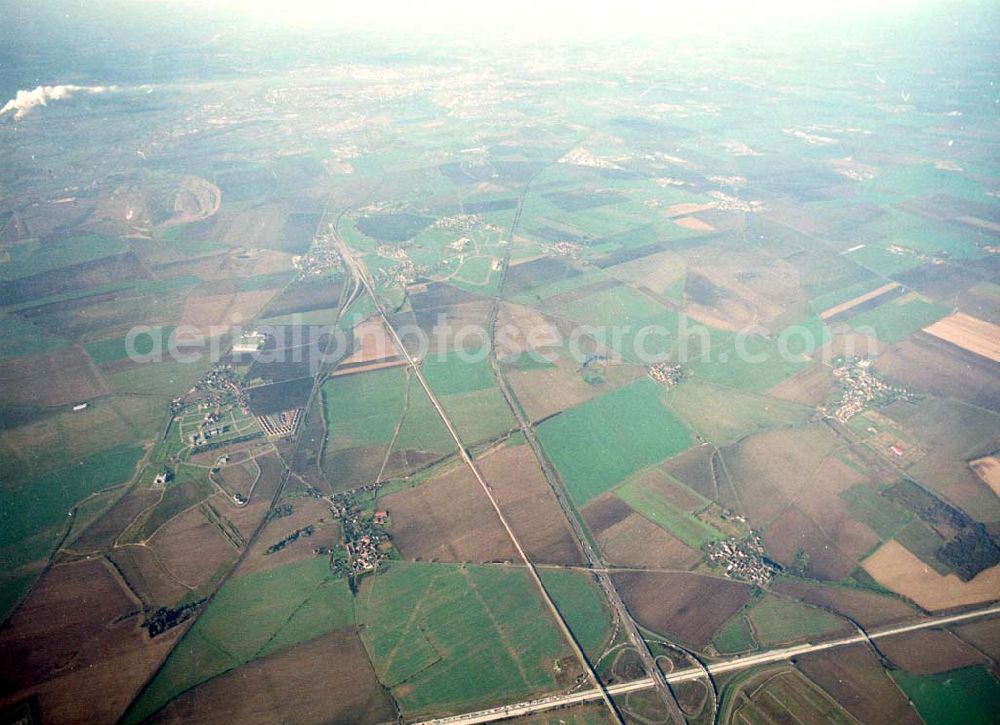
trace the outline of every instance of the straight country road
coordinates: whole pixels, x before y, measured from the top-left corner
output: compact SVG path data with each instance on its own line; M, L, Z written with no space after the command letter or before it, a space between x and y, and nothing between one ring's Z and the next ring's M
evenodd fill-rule
M574 653L593 684L598 697L602 698L615 721L623 724L623 720L610 696L545 587L535 567L528 557L501 509L490 487L458 434L444 408L427 382L417 361L412 357L386 314L383 306L375 293L375 284L365 264L356 258L349 246L337 233L333 234L345 263L354 277L360 281L371 298L378 314L387 330L446 427L457 446L461 457L470 469L485 493L528 572Z
M981 609L960 614L939 616L904 625L897 625L881 629L817 643L799 645L751 655L736 657L707 665L707 669L711 675L715 675L776 662L786 661L801 655L833 649L899 635L911 632L1000 615L1000 604L993 603ZM496 721L593 701L602 695L593 689L564 695L555 695L526 702L511 704L477 712L426 721L419 725L471 725ZM635 681L608 686L606 691L614 696L652 688L655 684L652 678L643 678ZM675 671L665 676L668 682L677 683L705 678L705 671L698 666Z
M526 417L510 384L500 368L496 351L496 326L511 254L511 248L520 220L524 202L534 177L522 189L512 224L504 258L501 265L501 277L498 283L488 324L489 348L489 364L505 400L540 467L574 536L590 570L597 580L610 606L625 630L630 641L642 660L644 668L655 683L672 721L677 725L685 725L686 719L636 623L628 611L607 571L606 566L587 535L572 504L568 499L559 476L545 455L538 441L533 424Z

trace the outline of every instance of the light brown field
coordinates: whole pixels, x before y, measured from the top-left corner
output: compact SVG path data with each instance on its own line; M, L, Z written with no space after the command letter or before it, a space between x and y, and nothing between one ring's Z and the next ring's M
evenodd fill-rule
M530 307L505 302L501 304L498 314L496 326L497 336L497 355L501 358L515 356L528 351L560 345L561 336L558 327L546 316Z
M480 469L490 486L504 514L532 561L543 563L572 565L583 563L582 555L575 543L570 529L550 487L529 446L521 445L497 450L479 460Z
M1000 326L984 321L960 312L957 312L923 329L927 333L996 362L1000 362Z
M709 232L710 231L715 231L716 228L710 224L694 216L688 216L686 217L678 218L673 220L675 224L689 230Z
M253 661L244 666L212 679L180 695L150 720L154 723L374 723L395 721L396 715L391 699L377 681L366 654L354 631L339 631Z
M606 274L621 281L631 283L661 294L673 282L685 274L685 265L683 257L673 251L664 251L638 259L625 262L605 269Z
M877 551L863 562L864 569L883 586L914 601L926 610L934 611L997 599L1000 595L1000 564L985 570L968 582L962 581L955 573L943 576L936 572L896 541L892 540L882 545Z
M561 351L558 358L554 358L554 367L525 370L507 369L506 373L518 399L530 420L536 422L553 414L572 407L608 391L633 381L646 374L641 367L626 365L609 365L606 370L606 381L604 385L592 385L584 380L578 363L565 351Z
M5 361L0 366L0 404L42 406L67 406L108 394L109 390L93 369L84 350L78 346L71 346L48 354L20 357Z
M890 282L876 289L835 306L820 312L819 317L825 320L851 309L868 301L876 298L901 286L898 282Z
M221 334L224 330L212 331L208 328L244 324L254 319L275 295L275 289L254 291L238 292L231 294L214 294L210 295L194 294L186 298L180 324L196 327L204 334Z
M981 458L970 462L970 465L980 478L992 489L994 493L1000 496L1000 457L994 455Z
M701 558L700 553L692 549L639 514L632 512L622 520L604 530L598 538L601 550L609 564L626 567L661 569L691 569Z
M668 207L663 211L666 215L671 217L678 216L684 216L693 214L715 208L718 202L699 203L695 202L689 202L687 203L677 203Z
M31 595L0 632L0 680L4 683L0 709L32 694L38 695L42 722L77 723L113 722L117 720L185 628L180 626L150 641L139 625L141 604L126 593L110 566L101 558L53 567L42 578Z
M209 522L198 505L177 516L161 527L147 544L152 547L162 563L175 579L191 589L206 585L218 570L235 560L237 552L215 525Z
M388 334L380 318L371 318L355 327L353 332L352 354L340 362L342 366L367 363L399 355L399 351Z
M393 541L403 556L410 559L464 562L514 561L517 553L480 485L467 467L461 466L434 477L414 488L391 494L380 499L379 505L389 512L391 522L390 531Z

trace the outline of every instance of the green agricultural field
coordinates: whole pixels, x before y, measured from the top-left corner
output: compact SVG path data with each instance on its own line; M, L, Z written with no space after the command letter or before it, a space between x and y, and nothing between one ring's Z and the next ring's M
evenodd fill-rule
M433 222L433 218L409 213L394 213L390 214L382 214L356 219L355 226L365 235L382 242L395 243L401 242L411 239Z
M817 314L874 290L884 285L885 281L878 278L870 278L835 290L816 297L810 300L810 305Z
M18 543L28 538L41 536L51 544L53 538L67 519L67 514L75 504L96 491L123 483L131 477L143 451L137 446L120 445L89 456L79 462L50 472L13 489L4 490L0 514L0 558L8 571L14 562L25 563L33 559L24 557Z
M390 368L374 371L331 378L324 383L322 388L328 445L337 448L376 443L389 444L404 407L408 382L403 368Z
M444 408L463 441L468 444L494 439L514 428L516 422L494 380L490 366L482 352L466 354L460 351L451 351L445 355L431 354L425 359L423 371L428 383L441 401Z
M88 343L84 345L87 352L97 365L129 359L126 336L122 336ZM175 328L171 326L155 328L151 333L137 336L133 342L133 349L136 354L144 356L154 352L154 350L164 351L168 350L168 341Z
M396 439L394 451L411 450L431 451L442 454L450 453L456 451L456 445L436 409L432 404L425 391L415 377L411 377L409 384L409 401Z
M725 655L735 654L745 652L756 648L757 644L754 639L752 631L745 615L741 612L730 619L717 634L712 643L718 652Z
M733 390L697 378L693 378L669 389L666 396L667 405L699 435L718 446L728 445L750 434L777 427L804 424L811 416L813 411L805 406L756 394Z
M332 579L326 557L317 557L267 571L234 577L227 581L167 659L163 666L126 713L124 722L135 723L144 720L181 693L209 679L264 655L351 625L353 621L353 602L346 579Z
M30 321L13 314L0 314L0 360L26 355L35 355L50 352L65 346L65 341L47 334L41 328Z
M835 616L823 610L805 605L795 601L770 595L766 595L749 609L747 615L757 639L763 646L772 646L802 639L813 639L837 630L843 626L844 622Z
M899 530L894 537L898 543L905 547L938 573L944 575L952 573L952 569L937 557L937 553L944 544L944 539L932 528L926 523L918 518L915 518Z
M140 363L119 372L107 376L107 381L114 392L125 394L154 395L170 398L177 397L189 391L210 366L209 354L205 354L198 360L192 362L174 361L165 353L163 362Z
M0 264L0 280L10 280L71 266L103 257L117 254L125 250L125 244L120 237L94 234L86 234L56 241L43 242L33 241L18 244L5 248L11 260L5 264Z
M581 647L591 660L595 661L601 656L608 645L612 629L612 616L600 587L588 572L549 569L540 571L544 585Z
M742 390L761 392L794 375L808 365L808 361L800 357L806 352L793 349L792 340L788 340L787 350L791 355L784 355L777 338L763 338L756 335L744 338L735 338L729 344L712 349L711 354L693 362L688 366L693 376L715 383Z
M668 501L652 480L636 477L615 490L615 494L633 509L667 532L675 536L693 549L699 549L708 542L725 538L723 533L703 522L689 512L682 509ZM692 498L702 498L692 491Z
M493 387L495 382L484 351L464 353L460 351L450 351L443 355L435 353L429 354L423 362L423 373L428 383L438 396L475 391Z
M527 371L543 369L550 369L556 367L555 363L551 362L540 354L534 354L531 352L524 352L514 357L508 358L501 361L503 365L509 368L520 371Z
M661 388L651 380L643 379L625 387L593 399L566 411L542 423L538 429L539 438L547 455L557 468L576 504L582 506L641 468L681 452L691 445L691 436L684 424L671 413L662 402Z
M871 528L884 541L893 538L914 519L913 514L896 503L874 491L866 485L858 484L844 491L840 495L848 504L852 517Z
M895 681L913 703L921 717L929 725L989 725L996 722L997 714L1000 710L1000 682L984 667L969 667L931 675L915 675L899 670L889 672Z
M916 254L907 252L896 253L875 244L868 244L844 255L853 262L862 266L883 277L899 274L922 264L924 260Z
M379 679L390 688L407 719L434 713L469 711L489 706L498 699L524 699L538 692L558 689L555 662L572 656L557 626L524 570L490 567L392 562L376 576L364 581L357 597L357 620Z
M876 308L857 315L849 320L848 324L854 329L873 328L880 341L896 342L912 334L951 313L949 308L907 295L884 303Z
M642 320L654 319L664 315L665 309L642 294L625 285L618 285L560 305L555 311L560 315L590 325L608 327L638 322Z

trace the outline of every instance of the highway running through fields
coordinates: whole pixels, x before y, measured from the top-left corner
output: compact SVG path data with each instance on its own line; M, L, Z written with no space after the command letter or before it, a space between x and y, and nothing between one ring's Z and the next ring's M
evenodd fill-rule
M964 613L934 617L910 624L896 625L872 631L816 643L810 643L732 658L707 665L708 672L714 675L776 662L786 661L801 655L833 649L917 631L1000 615L1000 604L994 603L984 608ZM601 698L602 694L594 689L563 695L553 695L535 700L501 706L486 710L426 721L419 725L471 725L497 721L563 707L595 701ZM608 686L607 693L614 696L652 688L656 685L651 677ZM699 667L690 667L667 674L665 679L671 683L685 682L705 677L705 671Z

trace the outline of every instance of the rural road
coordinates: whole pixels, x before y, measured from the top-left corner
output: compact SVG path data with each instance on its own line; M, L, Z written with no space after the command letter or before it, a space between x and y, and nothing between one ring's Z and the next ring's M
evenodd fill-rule
M736 657L707 665L708 672L714 675L761 665L789 660L797 656L851 645L925 629L935 628L966 621L1000 615L1000 604L992 604L985 608L960 614L935 617L906 625L898 625L869 632L868 636L859 634L812 644L806 644L764 652L759 654ZM595 689L564 695L554 695L536 700L512 704L481 711L427 721L419 725L471 725L522 716L562 707L590 702L601 698L602 694ZM630 682L607 686L607 693L616 696L654 687L653 678L644 678ZM695 680L705 676L701 667L691 667L672 672L665 677L667 681L673 683Z
M534 177L522 189L510 231L510 235L501 267L501 276L494 298L488 325L490 347L489 358L491 369L506 402L535 457L593 575L597 580L608 603L625 629L630 642L640 656L645 670L653 679L672 721L677 725L684 725L686 719L636 623L627 609L607 571L606 565L595 550L567 496L558 474L545 455L535 434L535 430L518 403L512 387L501 369L497 358L495 338L496 326L511 254L511 246L519 224L524 201Z
M375 285L365 264L356 258L349 246L340 236L335 234L335 238L345 262L355 277L364 285L383 323L443 422L457 446L460 454L484 491L501 523L547 606L551 611L565 638L594 686L597 697L603 699L615 722L623 723L621 716L562 615L548 593L535 567L528 557L501 509L489 485L485 480L461 439L445 410L426 380L419 366L406 348L385 312L384 308L375 293Z

